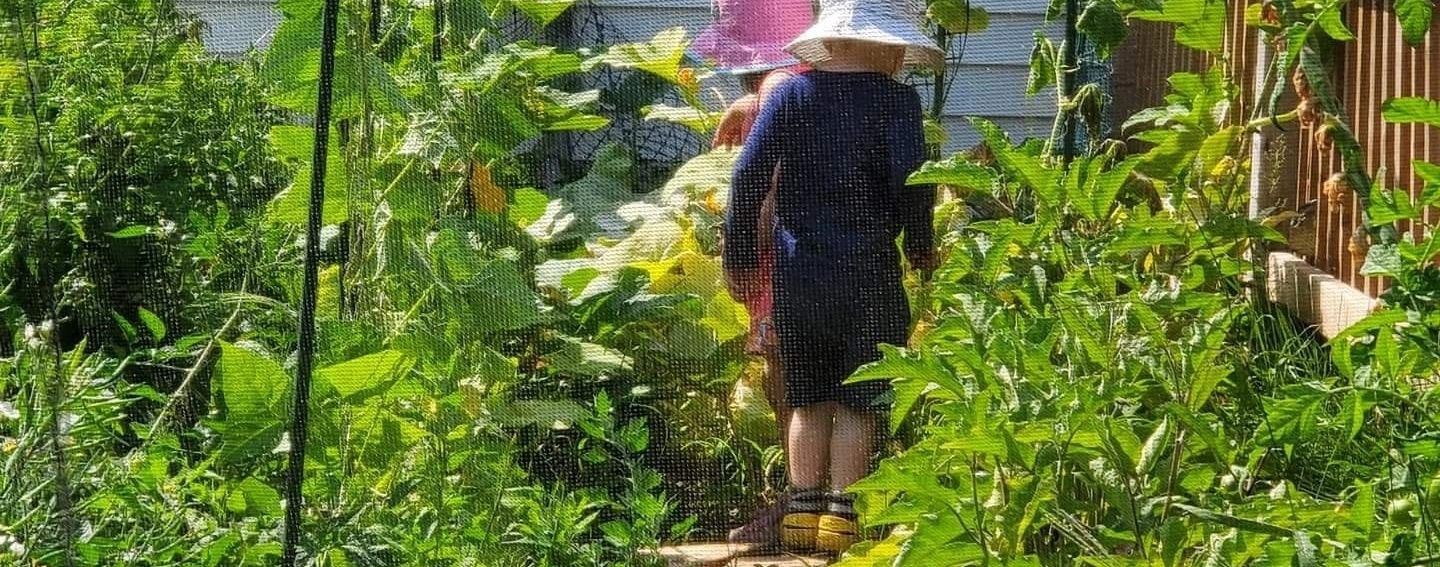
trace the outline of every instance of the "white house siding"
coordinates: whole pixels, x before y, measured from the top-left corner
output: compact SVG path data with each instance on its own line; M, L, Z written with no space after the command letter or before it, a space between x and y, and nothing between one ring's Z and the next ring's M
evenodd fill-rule
M952 50L961 60L949 70L955 78L953 94L948 98L942 122L950 134L947 151L971 147L979 141L967 119L976 116L993 120L1017 138L1048 136L1055 108L1054 92L1050 89L1031 98L1024 95L1030 52L1036 30L1041 29L1048 0L974 0L974 4L989 11L990 25L986 30L967 37L962 52L958 44ZM710 23L710 0L592 0L592 8L616 25L629 40L636 41L652 37L656 32L678 25L686 27L693 36ZM738 87L724 76L716 76L706 84L707 90L730 100L738 93ZM1046 32L1058 41L1062 30L1052 25Z
M239 56L253 49L263 49L268 46L275 30L284 16L276 9L274 0L177 0L176 5L182 11L197 16L205 23L203 39L209 52L228 57Z
M993 120L1017 138L1048 135L1055 106L1053 90L1031 97L1024 96L1033 33L1041 28L1048 0L974 0L974 4L990 12L990 27L965 39L962 54L958 42L953 51L961 60L950 68L955 87L945 106L942 122L950 133L948 151L974 146L978 139L966 119L977 116ZM711 21L710 0L592 0L577 7L576 20L592 22L575 29L577 45L645 40L662 30L679 25L685 27L693 37ZM272 0L177 0L180 8L197 15L207 23L205 38L211 51L231 57L254 48L264 49L282 17L274 7ZM704 85L707 96L714 104L735 97L739 87L727 77L715 76ZM603 37L585 37L595 35L594 21L603 22ZM1061 31L1053 25L1044 31L1058 40Z

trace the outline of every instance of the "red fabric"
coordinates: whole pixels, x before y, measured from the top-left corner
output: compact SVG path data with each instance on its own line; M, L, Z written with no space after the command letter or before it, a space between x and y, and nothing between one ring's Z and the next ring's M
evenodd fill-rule
M746 349L753 354L764 354L775 345L776 338L771 318L773 306L773 275L775 256L773 239L776 227L776 219L774 209L774 188L779 172L778 167L771 181L772 188L763 205L758 228L757 251L759 262L757 269L752 272L755 280L751 289L759 290L746 300L745 305L751 322L750 335ZM755 99L755 108L748 115L752 122L759 114L760 106L776 83L771 83L770 78L779 76L787 78L793 77L804 71L804 67L778 69L767 74ZM743 129L748 132L750 124Z

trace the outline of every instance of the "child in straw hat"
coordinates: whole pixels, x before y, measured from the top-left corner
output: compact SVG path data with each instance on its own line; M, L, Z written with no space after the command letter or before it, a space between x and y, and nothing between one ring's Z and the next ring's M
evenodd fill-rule
M922 8L910 0L832 0L822 2L819 21L786 48L815 69L786 81L771 94L747 140L735 172L726 227L725 264L738 297L752 296L746 275L759 267L756 224L774 176L775 180L775 244L774 319L790 417L788 470L792 488L780 535L787 550L841 553L859 537L852 498L843 491L867 473L879 416L886 403L888 383L842 384L860 365L879 359L877 344L906 344L910 315L902 283L901 248L911 265L928 272L934 265L932 225L933 188L906 186L906 179L926 158L919 93L894 79L906 64L934 65L943 62L943 53L922 31Z
M809 69L783 48L811 25L814 19L811 0L715 0L715 23L700 35L692 48L696 55L739 79L747 94L729 106L718 126L713 145L717 147L737 146L743 143L760 111L763 101L788 79ZM771 235L774 235L773 184L764 201L757 226L756 253L759 263L745 275L752 280L739 287L753 290L743 301L752 322L746 351L765 360L764 392L780 428L780 448L785 452L790 411L784 400L784 386L771 314L773 302L771 286L774 257ZM779 525L784 509L784 500L758 512L747 524L730 532L730 543L755 544L768 549L779 543Z

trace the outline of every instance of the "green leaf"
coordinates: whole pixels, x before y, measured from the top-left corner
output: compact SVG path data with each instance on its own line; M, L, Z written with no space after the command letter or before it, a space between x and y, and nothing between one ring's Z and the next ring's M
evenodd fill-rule
M674 106L663 104L657 104L641 109L646 120L664 121L682 125L698 133L706 134L713 130L715 126L716 117L692 106Z
M733 339L746 335L749 324L749 318L742 304L738 303L727 293L716 293L705 306L705 317L700 321L713 335L716 342L723 344Z
M361 402L367 397L383 391L408 372L415 365L415 359L397 350L387 350L325 367L317 372L317 377L334 387L341 398L351 403Z
M1195 518L1210 523L1235 528L1242 531L1265 534L1283 537L1289 537L1294 534L1290 529L1277 525L1205 509L1185 504L1171 503L1171 507Z
M312 172L311 163L315 133L312 128L293 126L275 126L270 133L270 140L277 153L299 163L291 185L275 196L270 203L266 218L274 224L303 225L308 219ZM327 149L325 180L325 195L322 217L323 225L333 225L343 223L348 217L346 202L349 181L343 155L339 148L336 129L332 128Z
M1395 0L1394 10L1402 29L1402 35L1406 42L1413 46L1422 45L1431 27L1434 9L1434 0Z
M1410 220L1418 217L1422 211L1412 204L1409 193L1401 189L1386 191L1378 178L1370 191L1371 197L1369 205L1366 210L1369 216L1368 225L1372 227L1389 225L1399 221Z
M926 163L917 171L910 176L907 183L911 185L938 184L950 186L987 194L991 192L997 180L993 171L989 168L972 162L959 155L957 155L943 161Z
M1207 402L1218 385L1234 371L1226 365L1218 364L1209 364L1197 369L1190 386L1187 405L1191 410L1199 410Z
M540 121L544 130L553 132L560 131L589 131L602 128L610 123L610 118L587 113L593 107L600 97L600 90L594 90L572 93L540 86L536 91L545 102L545 110Z
M1008 135L994 123L980 118L972 118L971 122L977 130L1004 169L1045 199L1051 204L1058 205L1063 197L1057 183L1059 172L1046 167L1043 160L1038 156L1030 155L1011 145Z
M510 4L542 27L547 26L572 6L576 0L509 0Z
M544 321L539 297L532 288L515 263L507 260L494 260L484 263L470 281L470 291L471 309L467 309L460 321L473 333L484 333L524 329Z
M882 355L880 360L863 366L847 379L845 383L856 383L885 380L911 380L937 385L948 390L957 396L967 396L967 389L949 369L936 356L924 351L914 351L890 345L883 344L878 347Z
M563 375L593 377L610 374L623 369L630 364L629 359L618 352L596 344L574 340L566 340L564 345L558 350L544 356L549 371Z
M146 328L150 332L151 336L156 342L163 341L167 333L166 326L158 315L142 307L138 309L139 319Z
M1350 509L1350 521L1355 528L1368 538L1375 526L1376 514L1376 498L1374 484L1366 482L1356 482L1356 494Z
M880 345L881 360L863 366L847 379L847 383L891 380L896 394L895 406L890 413L890 426L892 431L896 430L922 395L932 392L938 387L950 393L953 398L966 396L966 389L952 372L933 355L925 351L913 351L889 345Z
M1363 390L1351 390L1344 399L1338 418L1345 426L1347 439L1354 439L1364 426L1366 416L1370 409L1374 407L1376 403L1370 394Z
M588 418L591 414L586 408L571 400L559 399L561 400L517 400L498 405L492 411L492 417L498 424L510 427L540 426L550 428L566 428L575 423Z
M110 233L109 236L118 239L126 239L149 235L152 231L150 227L142 225L132 225Z
M1128 27L1120 10L1113 0L1092 0L1086 4L1077 21L1077 29L1090 39L1102 59L1108 59L1113 48L1120 45L1126 37Z
M509 219L521 228L527 227L544 213L550 199L543 193L533 188L527 188L516 189L514 196L515 203L509 210Z
M1347 328L1330 340L1331 357L1342 376L1349 377L1354 377L1356 372L1355 362L1351 355L1353 343L1359 338L1370 335L1375 332L1388 333L1397 325L1407 321L1407 315L1404 311L1392 308L1381 310L1371 314Z
M960 34L977 33L985 30L989 24L989 14L983 9L966 0L932 0L929 5L927 14L931 20L952 34Z
M1037 32L1034 39L1034 44L1030 55L1026 91L1027 96L1034 96L1044 89L1055 84L1056 49L1050 39L1046 36Z
M132 323L118 312L110 310L111 317L124 336L126 341L132 343L138 340L138 334L136 329Z
M278 364L257 352L225 342L220 342L221 354L214 373L215 391L219 398L220 420L211 423L222 439L218 457L225 463L243 463L271 452L281 437L286 421L284 396L289 390L289 376Z
M603 64L622 69L634 69L647 72L672 83L680 84L679 71L688 45L685 28L676 26L660 32L650 41L645 43L630 43L611 46L605 53L586 62L584 66L587 70L599 64Z
M1108 217L1121 189L1131 176L1138 164L1138 160L1127 160L1114 168L1095 177L1093 181L1088 184L1088 190L1081 195L1075 196L1082 215L1091 220L1100 221Z
M1322 11L1318 16L1318 25L1332 38L1339 41L1350 41L1355 38L1354 34L1347 28L1343 21L1341 16L1340 3L1337 3Z
M1400 97L1388 100L1383 104L1382 115L1386 121L1396 124L1407 124L1418 123L1440 128L1440 101L1427 99L1422 97Z
M1405 270L1398 246L1394 244L1373 245L1368 251L1365 262L1360 271L1361 275L1372 276L1397 277Z
M1210 53L1219 54L1223 47L1224 34L1228 20L1226 13L1226 2L1222 0L1166 0L1158 10L1150 9L1133 11L1129 16L1142 20L1171 23L1179 25L1174 36L1177 42L1187 47Z
M1170 442L1170 421L1168 417L1161 420L1159 424L1146 439L1141 451L1135 460L1136 464L1135 474L1142 477L1149 474L1150 470L1167 449Z
M276 362L255 351L226 342L220 342L221 354L215 370L215 377L219 386L217 390L223 398L223 411L226 419L273 418L282 416L283 396L288 390L289 376Z
M1200 171L1205 172L1213 171L1217 164L1230 153L1230 149L1243 131L1243 127L1237 126L1231 126L1220 130L1209 136L1200 147L1197 157L1200 162Z
M230 486L230 492L225 501L226 509L231 512L245 516L268 518L278 517L282 511L280 495L277 491L254 477L248 477L243 480Z
M1440 205L1440 165L1418 160L1415 160L1412 164L1416 176L1420 177L1424 184L1417 206L1426 207Z
M1318 421L1329 393L1310 384L1295 384L1284 388L1273 398L1265 401L1264 406L1266 411L1265 420L1258 429L1256 441L1272 447L1292 445L1310 439L1318 429Z

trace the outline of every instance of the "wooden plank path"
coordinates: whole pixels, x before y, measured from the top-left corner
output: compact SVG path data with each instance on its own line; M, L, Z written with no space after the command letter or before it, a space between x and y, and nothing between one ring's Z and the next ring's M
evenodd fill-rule
M752 553L752 549L746 546L723 543L701 543L660 548L658 552L670 567L818 567L829 565L825 558L800 556L783 554L759 555Z

